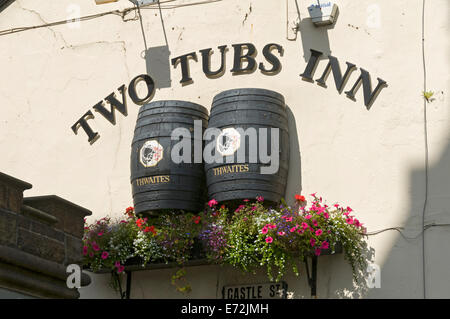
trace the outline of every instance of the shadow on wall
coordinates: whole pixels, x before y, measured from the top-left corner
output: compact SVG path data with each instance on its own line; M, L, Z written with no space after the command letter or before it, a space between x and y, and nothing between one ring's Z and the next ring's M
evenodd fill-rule
M404 190L409 193L409 215L402 225L392 225L399 226L393 241L384 239L387 243L392 242L382 264L376 266L379 270L378 283L374 282L374 287L369 289L366 279L370 274L366 271L361 272L358 277L362 279L359 283L353 283L351 271L342 256L328 256L319 258L318 273L318 281L319 297L324 298L417 298L450 298L450 252L448 245L450 238L450 137L447 145L438 161L429 167L429 182L428 197L425 215L425 231L422 233L422 216L425 197L425 167L414 169L410 172L409 188ZM422 234L425 238L425 290L423 282ZM369 265L373 262L375 255L374 248L367 247L366 252ZM381 241L383 236L387 236L395 229L391 229L375 235L370 239ZM333 278L336 274L340 274L338 278Z
M304 53L303 55L305 62L308 62L311 53L310 50L311 49L317 50L323 52L321 59L327 58L331 53L330 44L328 34L328 30L334 29L335 23L339 23L338 16L336 16L336 22L331 25L327 26L323 26L317 27L313 24L311 18L306 18L300 21L299 26L299 30L301 35L302 45Z
M301 172L301 157L297 132L298 132L296 121L295 117L290 108L286 105L288 119L289 139L289 173L287 181L286 191L291 189L290 194L286 192L285 197L288 203L293 204L293 199L295 194L301 194L302 189Z
M170 51L168 45L153 47L149 47L145 55L146 65L147 74L151 76L155 83L155 87L159 89L171 87L170 59Z
M409 216L403 225L404 229L395 242L387 257L385 263L381 266L381 288L371 292L370 296L382 297L383 292L387 290L393 297L404 298L450 298L450 250L448 246L450 238L450 135L446 146L437 162L429 166L428 175L428 196L425 214L424 227L422 232L422 218L425 195L425 170L424 166L412 170L410 177L410 199ZM425 254L422 253L422 243L423 235L425 242ZM423 279L423 260L425 265L425 287Z

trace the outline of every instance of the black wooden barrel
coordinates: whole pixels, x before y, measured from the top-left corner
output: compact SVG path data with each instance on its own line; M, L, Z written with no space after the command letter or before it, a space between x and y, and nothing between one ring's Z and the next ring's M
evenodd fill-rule
M194 163L194 120L201 120L201 132L198 141L202 148L202 134L207 125L208 117L208 110L199 104L182 101L169 101L157 101L142 106L139 112L132 143L131 158L131 177L133 200L136 213L147 212L151 213L162 209L180 209L190 211L198 211L202 209L206 198L204 169L202 163ZM175 163L171 157L172 148L181 141L171 139L172 132L178 128L187 129L191 134L191 138L185 140L191 147L191 158L190 163Z
M220 201L227 201L247 199L254 199L258 196L262 196L268 201L277 202L284 196L286 187L289 163L289 141L288 124L285 101L282 95L273 91L262 89L236 89L223 92L214 97L210 114L208 128L219 128L222 133L216 140L216 147L211 153L222 159L224 163L205 163L206 180L208 189L208 198ZM278 129L279 157L279 163L278 170L271 174L261 174L261 167L270 165L262 162L260 154L259 141L263 139L261 132L263 128L267 129L268 155L271 149L271 129ZM243 134L248 128L254 128L258 136L258 147L257 158L250 158L250 147L255 145L255 141ZM240 154L241 160L237 159L240 150L245 156L245 160ZM233 160L233 164L227 163L227 158ZM245 144L245 151L241 149ZM239 133L238 128L242 129Z

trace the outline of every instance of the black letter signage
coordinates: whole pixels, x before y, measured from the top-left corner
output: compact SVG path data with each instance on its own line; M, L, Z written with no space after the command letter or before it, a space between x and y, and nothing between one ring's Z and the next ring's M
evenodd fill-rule
M175 68L176 67L179 60L181 64L182 74L182 78L179 83L185 84L193 80L190 76L189 67L189 58L190 58L194 59L197 63L197 56L195 52L192 52L185 55L180 56L173 59L172 60L172 64Z
M211 71L211 53L212 49L210 48L202 50L200 50L200 52L202 56L202 64L203 72L204 72L206 76L211 78L219 76L223 74L225 70L225 54L227 46L226 45L218 47L221 53L221 61L220 68L216 71Z
M255 55L256 57L256 49L254 45L250 43L245 43L243 44L238 44L232 45L234 49L234 62L233 69L230 71L235 74L240 73L249 73L255 70L256 66ZM242 66L242 62L246 61L247 65L244 69ZM242 52L244 47L248 49L245 55Z

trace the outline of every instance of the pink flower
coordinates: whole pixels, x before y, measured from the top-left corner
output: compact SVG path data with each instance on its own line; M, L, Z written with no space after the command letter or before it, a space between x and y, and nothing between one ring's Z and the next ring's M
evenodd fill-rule
M239 212L241 210L246 206L244 205L240 205L235 211L235 212Z
M300 234L301 234L305 231L303 229L299 229L296 231Z
M284 219L288 222L291 222L293 218L291 217L287 217Z
M271 237L267 237L266 240L267 243L272 243L273 242L273 238Z
M94 251L99 251L100 249L100 248L97 244L96 242L92 242L91 245Z
M312 216L308 214L308 215L305 216L305 219L311 219Z
M290 230L290 232L294 232L296 229L296 227L292 227Z
M248 202L249 200L248 199L244 199L243 202Z
M268 232L268 228L266 227L267 226L263 227L261 231L263 233L261 234L266 234Z
M83 249L83 255L86 256L88 251L88 247L86 246L84 246Z
M303 229L307 229L309 227L307 223L303 222L302 223L302 227Z
M343 215L348 216L349 214L349 212L344 212Z
M354 223L352 222L354 222L352 218L351 217L346 219L346 223L350 225Z
M125 220L121 220L120 223L124 223L126 224L129 223Z
M317 227L318 226L318 222L316 220L312 220L313 225Z
M310 194L310 196L315 197L316 197L317 192L315 193Z
M256 197L256 198L258 202L263 202L264 201L264 197L260 196Z
M114 265L116 268L120 266L120 264L121 266L120 261L115 261Z
M284 231L280 231L279 233L278 231L278 235L283 236L286 234Z
M321 249L320 248L316 248L315 250L315 254L316 256L320 256L321 252Z
M315 233L316 236L318 236L322 235L323 231L320 229L318 229Z
M329 218L329 214L326 212L325 211L323 215L325 219L328 219Z
M219 203L214 199L213 199L209 201L208 204L210 208L211 208Z
M349 207L347 206L346 210L349 212L350 212L354 211Z
M102 259L107 259L109 255L109 253L105 251L104 251L101 256Z
M92 252L90 252L89 255L91 258L94 257L94 253Z
M97 235L100 237L101 236L105 233L102 232L99 232Z
M321 246L322 249L328 249L329 247L329 243L326 241L324 241Z
M254 205L251 209L251 211L253 211L257 210L257 207L255 206Z
M311 246L314 247L316 242L317 241L313 238L311 238L310 241Z
M271 229L275 229L277 226L274 224L270 224L267 226Z
M339 208L339 204L336 204L332 206L336 207L334 208Z
M123 265L119 265L121 266L117 267L118 269L118 273L120 273L124 271L125 267Z

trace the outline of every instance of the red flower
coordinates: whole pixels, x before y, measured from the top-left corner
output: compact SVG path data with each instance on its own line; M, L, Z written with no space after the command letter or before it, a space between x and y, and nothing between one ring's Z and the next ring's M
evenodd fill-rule
M147 233L148 232L152 232L155 236L156 234L155 228L152 224L152 226L148 226L144 228L143 232Z
M138 218L140 219L136 220L136 223L140 229L142 226L145 222L142 218Z
M198 224L200 222L201 218L200 216L193 216L192 218L195 224Z
M134 208L130 206L130 207L127 208L125 212L125 215L128 215L129 218L133 217Z
M300 202L304 202L306 200L304 196L297 194L296 193L295 198L296 200Z

